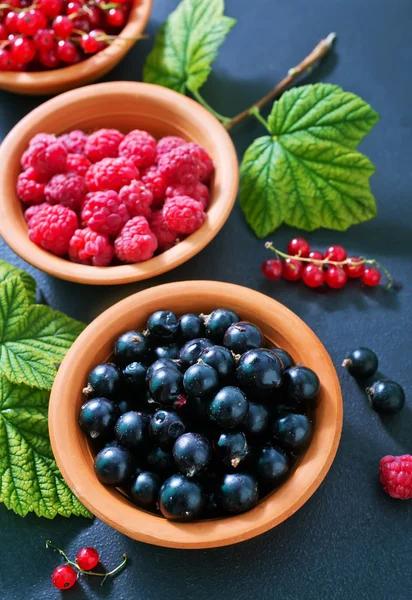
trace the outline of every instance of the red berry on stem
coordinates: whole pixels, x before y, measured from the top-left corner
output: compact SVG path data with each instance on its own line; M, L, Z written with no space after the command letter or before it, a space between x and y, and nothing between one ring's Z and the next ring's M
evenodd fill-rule
M16 13L12 11L11 11L6 15L4 23L10 33L16 33L19 31L18 22L18 13Z
M284 278L289 281L296 281L300 279L302 274L303 266L301 261L291 258L287 258L283 261L282 268L282 273Z
M12 69L13 63L10 52L7 50L3 48L4 49L0 49L0 71L7 71Z
M366 267L362 276L362 283L363 283L368 286L373 287L378 285L381 279L381 275L380 271L376 268L372 267Z
M35 57L36 51L34 44L31 40L27 38L17 37L13 42L11 46L11 59L17 63L27 64Z
M125 21L125 15L123 11L119 8L111 8L108 12L106 16L106 22L109 26L114 27L122 27Z
M35 34L39 28L44 28L47 24L47 20L44 14L38 10L33 9L27 12L22 12L18 14L18 18L17 22L18 30L23 35L31 36Z
M310 246L308 242L303 238L294 238L288 242L287 251L289 255L295 256L299 256L304 258L308 257L310 250Z
M48 50L54 47L55 43L54 31L47 29L39 29L34 36L33 39L35 45L38 50Z
M362 261L362 257L349 257L347 263L344 267L344 269L347 274L349 278L356 278L361 277L365 269L365 265Z
M325 259L326 257L329 261L336 262L341 262L345 261L347 257L347 253L345 249L341 246L337 245L332 245L326 250L325 255Z
M64 39L68 38L72 34L74 27L71 19L64 15L60 15L55 18L53 22L52 27L58 37Z
M261 269L265 277L271 280L278 280L282 275L282 262L278 259L267 259L261 264Z
M319 287L324 284L325 278L325 272L322 267L312 264L307 264L303 269L302 278L305 284L309 287L314 288Z
M99 49L99 42L96 38L95 36L91 36L90 34L84 34L81 39L80 44L83 50L86 54L91 54L96 53Z
M40 50L38 56L40 63L45 67L51 69L57 68L60 62L57 56L55 48L47 50Z
M52 582L55 587L62 590L71 588L76 582L77 578L76 572L72 566L66 565L62 565L53 570L52 576Z
M69 15L81 13L83 13L81 4L77 2L69 2L66 9L66 14Z
M80 16L73 19L73 23L74 29L88 33L90 30L90 23L87 17L85 16Z
M0 23L0 41L7 40L8 34L9 33L7 28L4 23Z
M315 261L322 261L324 258L323 254L319 251L318 250L314 250L309 253L308 258L309 258Z
M88 8L88 12L87 14L90 25L94 28L98 27L101 23L102 19L102 14L100 10L99 10L97 6L89 6Z
M84 570L88 571L96 567L99 562L99 554L94 548L90 547L82 547L78 552L76 556L76 561L79 567Z
M77 50L75 45L71 41L67 40L60 40L57 45L57 50L56 52L58 59L65 63L72 64L76 62L77 54Z
M47 17L52 18L57 17L62 12L63 8L63 0L39 0L39 8Z
M347 282L347 275L344 270L344 269L338 266L333 265L328 268L326 272L325 280L326 278L326 284L330 287L334 289L339 289L344 287Z

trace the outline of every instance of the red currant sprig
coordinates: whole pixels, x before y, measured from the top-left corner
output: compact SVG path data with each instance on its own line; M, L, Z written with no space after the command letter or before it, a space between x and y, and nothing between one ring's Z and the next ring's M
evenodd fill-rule
M52 573L52 582L55 587L62 590L71 588L76 582L80 574L103 577L101 585L103 585L107 577L114 575L124 567L128 559L126 554L122 555L122 561L117 567L110 571L105 573L99 573L89 570L96 567L99 562L99 554L94 548L90 547L81 548L77 553L75 562L70 560L65 553L65 552L47 540L46 543L46 548L52 548L65 558L66 564L58 566Z

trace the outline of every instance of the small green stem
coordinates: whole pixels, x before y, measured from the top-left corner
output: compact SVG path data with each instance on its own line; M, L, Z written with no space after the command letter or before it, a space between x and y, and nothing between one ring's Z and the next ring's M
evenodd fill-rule
M253 106L249 111L250 115L255 117L267 130L270 134L271 133L270 128L268 123L262 116L260 110L257 106Z
M213 109L200 94L197 90L191 92L198 102L212 114L224 125L228 125L231 121L231 119L222 115Z

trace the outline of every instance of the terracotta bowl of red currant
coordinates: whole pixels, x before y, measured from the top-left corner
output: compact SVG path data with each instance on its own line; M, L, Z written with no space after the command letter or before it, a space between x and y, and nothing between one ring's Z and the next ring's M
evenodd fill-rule
M101 0L37 0L10 0L3 3L0 12L0 89L30 95L56 94L97 80L112 69L141 37L151 12L152 0L115 0L108 2Z
M337 450L342 426L342 399L337 375L327 352L315 334L292 312L266 295L236 285L211 281L186 281L149 288L116 304L91 323L75 342L59 368L50 399L49 428L54 455L68 485L91 512L117 530L134 539L162 546L193 549L223 546L245 540L271 529L296 512L318 488L329 470Z
M186 261L205 247L223 226L235 202L238 185L238 166L236 153L231 138L218 120L196 102L166 88L143 83L118 82L99 84L67 92L38 107L17 124L0 147L0 160L5 174L0 183L0 230L7 243L23 258L40 269L60 278L88 284L117 284L147 279L169 270Z

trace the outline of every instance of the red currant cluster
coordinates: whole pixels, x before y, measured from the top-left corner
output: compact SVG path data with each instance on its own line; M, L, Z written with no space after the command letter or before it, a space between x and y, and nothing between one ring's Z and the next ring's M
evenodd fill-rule
M103 0L72 1L60 0L5 0L0 6L0 71L36 71L61 67L74 64L101 50L114 40L128 19L131 7L131 0L111 0L107 3Z
M100 557L96 549L92 547L84 547L79 550L76 556L76 560L72 561L68 558L64 551L54 545L48 540L46 543L46 548L52 548L58 552L65 559L66 563L55 568L52 574L52 582L55 587L61 590L65 590L74 586L80 574L90 575L99 577L103 577L102 585L106 578L116 573L122 569L126 563L128 558L125 553L122 557L122 562L114 569L108 572L96 572L92 571L99 563Z
M378 285L381 279L381 273L375 260L354 256L348 258L346 250L340 245L331 245L324 254L317 250L311 250L309 243L304 238L293 238L287 246L287 254L276 249L270 241L265 246L276 253L277 258L265 260L262 264L262 272L269 280L276 280L282 277L289 281L296 281L302 279L308 287L316 288L325 284L329 287L335 289L343 288L349 279L359 278L365 286L373 287ZM381 266L389 280L389 288L392 283L389 273Z

